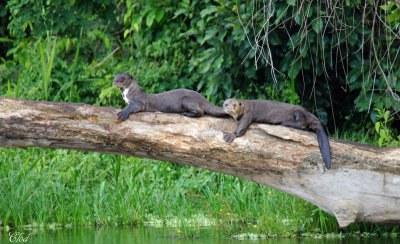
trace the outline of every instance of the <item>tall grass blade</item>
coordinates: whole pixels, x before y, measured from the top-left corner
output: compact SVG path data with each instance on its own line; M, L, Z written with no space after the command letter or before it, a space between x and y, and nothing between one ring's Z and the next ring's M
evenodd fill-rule
M19 73L18 77L17 84L15 92L15 98L19 98L19 92L21 79L21 75Z
M80 50L81 42L83 28L82 27L80 34L80 36L78 40L77 47L75 54L75 55L72 66L71 65L71 70L70 87L70 95L69 100L72 101L72 94L74 94L74 86L75 78L77 63L79 58L79 54ZM78 98L79 100L79 95Z
M11 84L9 79L8 81L8 97L12 97L11 92Z
M47 68L46 80L46 84L47 88L51 85L49 84L51 80L50 79L53 66L55 56L56 52L56 49L57 37L55 37L53 46L51 52L50 61ZM49 94L47 92L46 97L46 101L47 99Z
M46 63L46 57L47 57L45 49L43 42L40 42L39 45L40 61L42 69L42 89L44 93L42 96L43 99L48 100L49 96L49 88L51 85L51 74L53 66L55 56L56 52L57 37L55 37L53 45L52 46L50 42L47 46L49 56Z
M44 50L43 43L41 40L38 46L38 50L40 55L40 62L42 70L42 98L46 100L47 100L47 85L46 68L45 55Z

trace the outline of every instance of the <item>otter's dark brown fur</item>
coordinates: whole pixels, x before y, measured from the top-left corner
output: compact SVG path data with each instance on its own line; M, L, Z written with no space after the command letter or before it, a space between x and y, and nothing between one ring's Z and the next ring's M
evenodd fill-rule
M227 115L222 108L214 105L207 100L198 92L186 89L178 89L156 94L147 94L141 90L136 80L129 74L118 74L114 79L113 84L119 88L125 101L128 106L127 108L118 113L118 118L125 121L131 113L144 112L153 112L157 111L169 113L177 113L191 117L200 117L205 114L217 117L223 117Z
M286 126L298 129L314 131L317 135L319 145L323 160L329 170L331 161L330 156L330 148L328 138L320 121L311 113L302 107L300 106L273 101L267 100L243 100L229 99L224 102L223 107L226 113L232 116L237 121L238 125L234 133L230 133L224 132L224 140L230 143L237 137L242 136L246 131L252 122L266 123Z

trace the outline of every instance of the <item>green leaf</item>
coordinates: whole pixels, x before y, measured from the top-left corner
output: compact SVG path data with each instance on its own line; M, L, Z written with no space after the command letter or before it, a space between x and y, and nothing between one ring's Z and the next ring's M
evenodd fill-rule
M197 86L196 90L199 91L201 89L205 82L205 79L201 79Z
M219 70L221 67L221 65L224 60L223 55L220 55L214 62L214 68L215 70Z
M300 60L297 60L295 63L290 66L289 74L288 74L291 79L295 79L300 71L302 67Z
M141 16L139 15L137 15L133 17L132 19L131 26L136 30L134 31L139 32L139 28L141 20Z
M199 19L201 20L197 21L196 25L199 29L202 33L206 28L205 25L206 27L206 21L203 19Z
M371 92L363 93L362 91L359 96L356 98L355 103L358 111L360 112L368 110L370 103L373 104L375 104L377 96L375 93L373 93L371 98Z
M313 7L309 7L311 8L307 9L307 14L306 12L307 16L308 17L310 18L312 16L314 8Z
M107 36L104 36L103 39L104 44L107 49L111 49L111 46L112 44L110 40Z
M399 9L396 9L393 13L388 16L387 19L390 23L395 22L396 20L399 16Z
M303 58L305 58L307 56L308 52L308 43L304 42L304 44L303 42L300 48L300 53Z
M206 35L205 36L201 42L201 46L202 45L208 40L214 37L218 31L217 28L214 28L210 29L206 31Z
M286 4L280 3L276 10L276 16L275 25L279 24L280 20L285 16L287 11Z
M377 111L375 110L377 109L375 109L371 111L370 114L370 118L373 123L377 123L379 119L379 115Z
M348 73L348 76L349 84L352 85L357 81L361 74L361 71L358 69L354 69Z
M149 28L152 25L156 16L155 10L150 11L147 15L146 20L146 24Z
M4 37L0 37L0 42L12 42L12 40Z
M212 48L208 49L200 53L197 59L200 62L202 62L206 59L210 57L212 56L210 55L215 55L215 48Z
M173 18L174 19L178 17L178 16L187 12L187 10L183 8L181 8L176 11L175 12Z
M358 35L356 31L355 31L351 33L348 38L349 41L352 46L356 45L360 40L359 41Z
M384 120L387 121L388 121L389 116L390 112L391 111L385 111L384 116Z
M200 73L204 73L203 74L208 72L211 66L211 64L210 60L209 60L202 62L199 66Z
M281 41L279 36L276 31L272 32L271 32L268 37L269 37L269 41L271 45L276 46L280 45L281 43Z
M317 33L320 33L321 29L322 31L323 26L323 22L321 18L317 18L319 19L314 19L314 21L312 21L312 26L313 30Z
M296 13L294 17L294 19L297 25L302 25L303 17L303 16L301 12L297 13Z
M213 5L210 6L200 12L201 18L203 18L208 15L217 11L218 9L218 7Z
M189 36L199 34L199 31L193 28L189 29L187 32L180 34L180 36Z
M225 30L224 30L221 32L219 32L218 37L218 38L222 43L228 31L226 28Z
M375 129L378 134L379 132L380 126L380 122L376 122L375 125Z
M127 28L124 32L123 37L126 38L126 37L130 32L129 28L128 30Z
M155 18L158 23L161 21L164 16L164 12L165 13L163 9L157 9L156 12L156 16Z
M290 60L292 59L292 55L290 53L284 57L280 63L280 68L282 72L288 71L290 69L289 64Z
M293 6L297 5L296 4L296 0L288 0L286 1L288 5Z
M300 33L297 33L293 34L290 38L290 39L287 44L291 49L293 49L297 46L299 41L301 38Z
M391 10L391 8L396 4L393 2L389 2L388 4L379 6L380 8L386 11Z

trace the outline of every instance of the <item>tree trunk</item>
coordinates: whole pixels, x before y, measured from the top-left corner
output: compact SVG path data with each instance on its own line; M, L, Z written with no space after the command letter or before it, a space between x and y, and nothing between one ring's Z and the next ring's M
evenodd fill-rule
M262 124L253 124L243 137L238 138L231 144L224 143L223 131L233 132L236 126L235 120L228 118L224 119L211 117L191 118L176 114L154 113L144 113L132 114L127 121L121 122L116 120L116 114L121 110L107 107L100 107L83 104L30 101L6 98L0 98L0 146L22 148L31 147L58 148L100 152L134 156L155 159L189 165L236 176L295 195L313 203L337 218L340 226L345 227L354 222L400 223L400 147L381 148L330 138L332 157L332 170L325 170L315 133L285 127Z

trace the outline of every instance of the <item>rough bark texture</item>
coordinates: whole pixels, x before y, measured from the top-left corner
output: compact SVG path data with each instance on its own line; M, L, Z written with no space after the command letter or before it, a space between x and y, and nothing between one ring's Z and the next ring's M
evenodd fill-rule
M233 119L220 119L211 117L191 118L175 114L153 113L140 113L131 115L127 121L121 123L115 120L120 109L93 106L84 104L29 101L6 98L0 98L0 146L21 148L32 147L59 148L110 153L156 159L199 167L240 177L295 195L315 204L336 217L340 225L344 227L354 222L400 223L400 147L380 148L330 138L332 157L332 170L326 170L320 154L315 134L285 127L260 124L253 124L244 136L236 139L231 145L223 141L223 131L233 131L236 125Z

